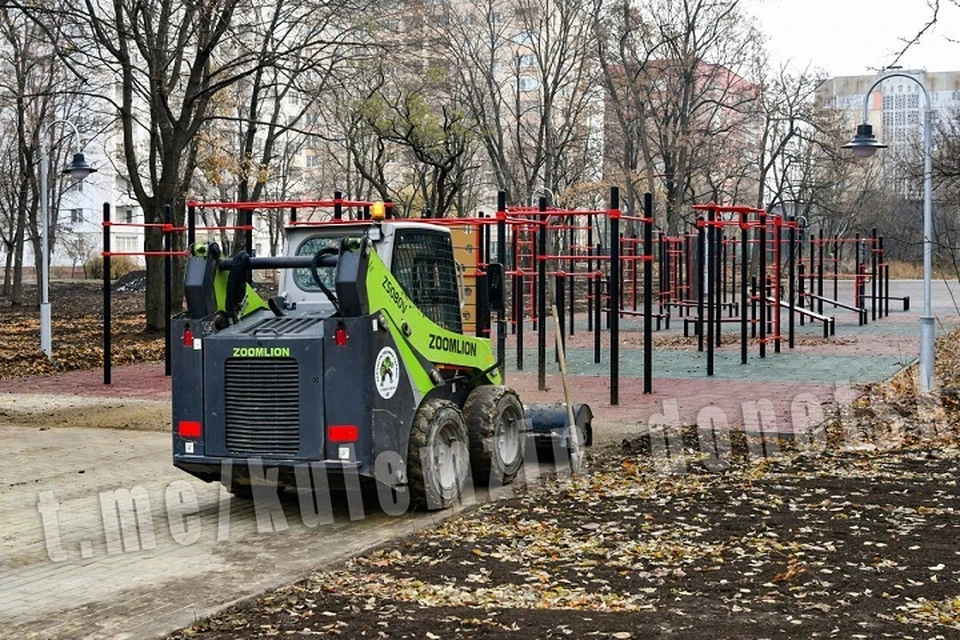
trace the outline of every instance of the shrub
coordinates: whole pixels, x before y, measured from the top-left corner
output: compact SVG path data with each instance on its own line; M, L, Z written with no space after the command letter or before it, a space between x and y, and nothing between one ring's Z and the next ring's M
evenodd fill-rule
M111 280L114 280L139 268L137 264L128 256L112 256L110 262ZM93 256L83 264L84 276L87 279L103 279L103 258L100 256Z

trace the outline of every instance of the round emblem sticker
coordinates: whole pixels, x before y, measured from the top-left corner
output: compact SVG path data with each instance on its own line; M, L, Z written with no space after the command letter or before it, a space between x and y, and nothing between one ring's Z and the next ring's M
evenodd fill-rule
M395 393L399 384L399 360L397 354L391 347L388 346L381 349L376 359L374 377L377 390L380 396L385 399L390 399Z

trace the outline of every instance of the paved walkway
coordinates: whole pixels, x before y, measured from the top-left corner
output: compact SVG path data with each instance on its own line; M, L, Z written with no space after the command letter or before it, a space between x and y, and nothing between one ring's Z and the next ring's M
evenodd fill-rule
M353 554L437 521L442 515L418 514L393 519L375 508L359 509L362 519L353 522L345 498L333 498L330 524L318 524L301 515L296 497L256 504L234 500L216 485L204 484L171 467L168 434L68 428L46 429L0 426L0 443L6 463L0 466L0 636L14 638L148 638L172 631L237 600L297 579L318 566L334 565ZM128 490L132 504L123 502Z

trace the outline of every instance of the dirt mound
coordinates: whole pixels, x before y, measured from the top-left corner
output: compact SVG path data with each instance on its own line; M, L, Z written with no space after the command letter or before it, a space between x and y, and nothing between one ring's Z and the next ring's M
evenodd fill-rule
M116 292L139 293L145 292L146 288L146 270L131 271L117 279L113 285L113 290Z

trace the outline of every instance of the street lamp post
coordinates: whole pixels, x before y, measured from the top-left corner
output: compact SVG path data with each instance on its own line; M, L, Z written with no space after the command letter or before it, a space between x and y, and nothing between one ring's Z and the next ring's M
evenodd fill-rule
M923 313L920 319L920 351L919 358L920 380L920 391L924 393L929 392L933 387L935 326L931 308L932 302L932 239L933 233L932 210L932 105L929 93L923 82L908 74L900 72L893 72L884 75L877 79L866 93L864 100L863 121L857 128L857 132L852 141L843 146L852 150L855 157L870 157L879 149L887 147L878 142L872 131L872 127L867 123L869 102L869 98L876 87L886 80L894 77L907 79L917 84L922 90L925 101L924 132L924 190L923 213L923 286L924 292Z
M53 122L46 126L41 133L40 140L40 197L41 219L41 280L42 278L40 312L41 334L41 349L48 358L52 358L52 317L49 299L49 251L48 176L48 157L45 141L47 133L54 125L65 124L70 126L79 146L80 135L76 126L68 120L61 119ZM78 150L74 155L71 164L61 172L70 175L78 181L97 171L85 161L83 153Z

